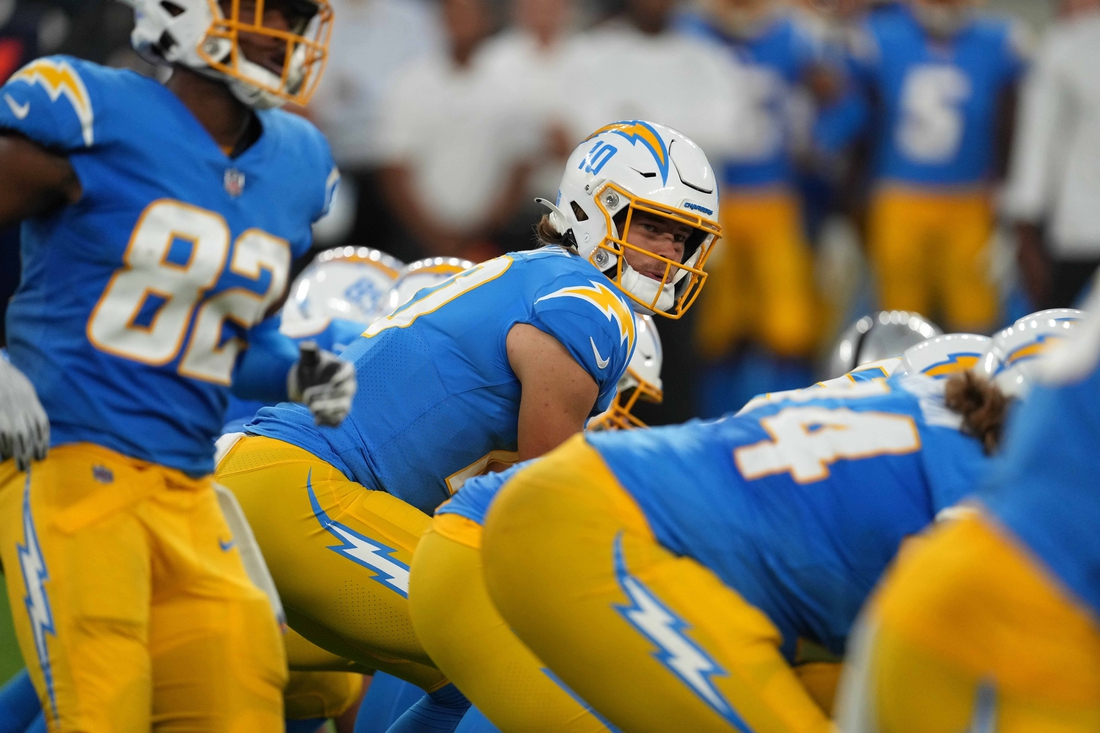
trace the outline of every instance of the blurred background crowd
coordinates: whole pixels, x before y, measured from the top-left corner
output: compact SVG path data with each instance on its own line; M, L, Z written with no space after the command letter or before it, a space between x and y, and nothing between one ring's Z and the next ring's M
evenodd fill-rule
M337 18L326 77L306 114L327 134L345 178L332 213L316 227L316 250L347 244L374 246L407 262L429 255L452 255L479 261L504 251L531 248L537 195L553 200L566 155L593 130L615 119L651 119L679 129L704 147L720 179L724 238L709 263L710 279L697 305L683 321L659 323L665 346L665 403L642 417L656 424L735 410L754 394L811 384L837 334L849 321L876 308L916 310L950 331L990 332L1034 309L1074 304L1100 259L1100 0L512 0L331 0ZM0 80L37 55L61 52L150 73L129 50L130 8L100 0L0 0ZM18 281L17 230L0 234L0 302L5 303Z

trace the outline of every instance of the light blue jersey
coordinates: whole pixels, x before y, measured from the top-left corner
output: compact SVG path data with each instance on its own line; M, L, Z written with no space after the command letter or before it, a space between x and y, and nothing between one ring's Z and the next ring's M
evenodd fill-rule
M80 202L23 222L22 234L23 279L6 315L11 361L31 379L51 420L51 444L91 442L133 457L201 476L213 470L213 441L222 425L231 384L257 328L274 333L263 316L284 293L292 259L305 253L311 243L311 224L325 212L338 177L325 139L301 117L276 110L256 113L264 131L240 157L228 158L183 103L165 86L137 74L60 56L40 59L14 75L0 90L0 126L67 156L84 190ZM296 356L291 349L264 371L285 396L286 373Z
M901 540L930 524L938 512L974 491L990 465L977 441L958 432L959 417L943 407L942 383L923 377L901 377L840 388L823 387L791 394L787 399L766 401L752 411L717 421L635 431L588 434L586 438L641 507L660 544L677 554L689 556L706 566L771 619L783 633L783 652L793 660L798 638L812 639L841 655L858 610L898 550ZM481 524L498 491L520 467L511 471L474 478L438 512L459 514Z
M507 334L515 324L528 323L557 339L598 384L598 396L592 415L606 410L632 354L636 339L633 310L617 287L584 259L558 246L511 254L491 260L420 293L416 299L374 324L342 355L356 364L360 386L350 415L339 428L317 427L306 409L289 403L261 410L246 432L281 440L303 448L369 489L384 490L429 514L472 476L482 473L491 462L515 463L521 384L511 369L506 349Z
M1019 80L1026 67L1022 28L1005 20L980 15L947 41L933 39L907 7L898 7L890 11L872 14L863 22L852 57L852 70L862 91L880 107L882 118L875 145L874 175L877 180L922 186L972 186L985 183L991 177L999 107L1003 94Z
M1058 367L1057 384L1038 386L1014 416L1004 445L1005 460L979 497L995 518L1040 558L1068 588L1100 615L1100 482L1100 321L1082 325L1075 343L1050 357Z

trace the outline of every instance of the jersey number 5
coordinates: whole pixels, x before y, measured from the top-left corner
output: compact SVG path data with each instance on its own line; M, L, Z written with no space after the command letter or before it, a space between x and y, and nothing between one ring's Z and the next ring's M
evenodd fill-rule
M235 362L243 344L236 338L223 342L223 326L228 319L246 329L258 323L285 288L290 266L290 248L286 241L254 228L243 232L233 244L230 271L249 280L258 281L266 269L271 279L264 294L240 287L230 288L204 300L204 295L221 280L230 248L230 228L219 214L172 200L158 200L149 205L138 220L123 258L124 266L115 272L97 304L87 325L87 337L96 348L115 355L155 366L171 363L183 349L178 371L183 376L229 385ZM190 327L190 338L184 343Z
M858 459L887 454L897 455L916 452L921 445L918 431L912 419L903 415L875 412L858 412L847 408L793 407L761 420L761 424L773 439L736 449L733 455L739 470L746 479L753 480L780 473L789 473L796 483L811 483L827 479L830 474L828 466L839 459Z
M901 150L914 162L929 164L942 163L951 160L958 152L966 128L960 105L971 95L970 79L955 67L943 65L920 65L911 70L904 81L901 103L903 115L898 133L898 140Z

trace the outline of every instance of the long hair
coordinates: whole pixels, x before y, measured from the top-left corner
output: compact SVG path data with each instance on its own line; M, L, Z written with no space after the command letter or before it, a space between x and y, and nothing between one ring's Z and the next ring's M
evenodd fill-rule
M987 455L994 453L1000 445L1004 430L1010 400L1003 393L1000 388L988 380L968 371L952 376L945 388L945 406L962 416L964 432L978 439Z

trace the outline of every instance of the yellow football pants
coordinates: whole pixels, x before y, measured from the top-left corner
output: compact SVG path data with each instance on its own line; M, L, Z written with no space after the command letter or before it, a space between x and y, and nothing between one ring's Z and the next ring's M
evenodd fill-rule
M492 605L483 579L480 546L481 526L457 514L436 515L431 528L421 539L412 563L409 602L413 625L426 651L440 668L486 717L506 733L589 733L608 730L607 726L553 680L537 657L521 643Z
M619 728L636 733L678 731L745 731L781 733L830 731L830 722L806 692L779 651L780 633L766 616L723 583L710 570L689 558L675 556L657 543L641 511L596 452L579 435L523 471L504 487L488 514L483 537L484 575L492 602L523 643L585 701Z
M820 325L813 275L813 258L804 236L798 200L790 193L775 191L753 193L723 192L720 216L724 236L707 262L708 282L700 297L696 336L701 355L717 359L727 354L741 341L750 340L763 343L776 354L789 357L808 357L815 347Z
M845 733L960 733L964 731L1010 733L1068 733L1100 730L1100 625L1070 597L1045 569L990 520L979 515L936 528L928 537L904 550L867 611L854 649L851 676L845 680L843 721Z
M286 720L308 720L318 718L333 718L339 716L351 708L359 699L363 691L365 680L362 674L334 672L298 672L291 672L284 693Z
M268 598L249 580L208 478L195 480L173 470L129 458L89 443L57 447L27 474L16 472L12 460L0 465L0 548L19 646L41 700L50 730L91 732L144 731L219 731L245 733L283 730L283 689L287 676L281 637Z
M907 310L942 319L948 331L985 332L995 327L998 314L998 293L991 275L990 241L993 233L994 213L987 194L981 192L965 193L939 193L890 187L879 190L873 197L869 214L869 254L878 285L881 308L889 310Z
M369 490L347 478L337 469L297 446L264 437L246 436L236 443L218 465L215 479L235 494L254 533L280 595L291 627L311 642L334 655L359 663L363 668L378 669L432 691L448 683L420 646L409 618L407 600L408 567L419 539L430 524L430 517L386 492ZM318 667L294 656L297 645L291 647L288 660L292 668Z

